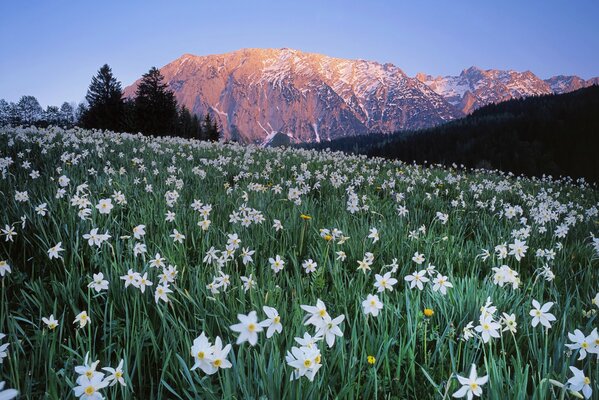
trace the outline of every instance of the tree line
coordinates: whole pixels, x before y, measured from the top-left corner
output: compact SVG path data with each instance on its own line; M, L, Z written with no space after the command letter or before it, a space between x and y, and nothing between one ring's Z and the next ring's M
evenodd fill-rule
M466 117L432 128L415 131L404 131L391 134L373 134L344 138L329 142L305 145L303 147L319 149L329 148L335 150L403 160L407 162L453 164L460 164L474 168L498 169L531 176L539 176L545 174L584 177L591 181L599 182L599 158L597 154L599 141L599 86L592 86L565 94L538 96L511 100L482 107Z
M23 96L17 104L0 99L0 125L34 125L43 127L53 125L66 127L79 126L90 129L102 129L116 131L139 132L147 135L166 136L177 136L202 140L218 141L221 135L221 131L216 121L208 113L201 119L184 106L179 107L173 92L169 89L160 71L154 67L141 77L134 99L126 99L120 83L113 74L111 68L105 63L93 77L85 97L87 104L80 103L77 107L65 102L61 107L49 106L44 111L34 96Z

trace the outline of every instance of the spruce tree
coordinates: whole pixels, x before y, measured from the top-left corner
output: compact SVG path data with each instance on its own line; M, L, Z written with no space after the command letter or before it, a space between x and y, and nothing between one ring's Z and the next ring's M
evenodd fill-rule
M137 129L144 134L163 135L173 135L177 133L177 124L178 118L177 103L173 93L163 81L163 76L157 68L152 67L148 73L144 74L141 81L138 86L135 101L135 111L136 115Z
M82 116L82 125L87 128L91 128L106 129L116 131L122 129L122 122L124 106L123 94L120 82L113 76L111 69L106 63L92 79L86 97L89 106Z

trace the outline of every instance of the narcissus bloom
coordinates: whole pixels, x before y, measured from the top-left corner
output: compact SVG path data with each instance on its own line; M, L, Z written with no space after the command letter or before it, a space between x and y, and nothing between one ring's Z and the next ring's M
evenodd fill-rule
M375 279L376 281L374 285L378 292L382 292L386 290L393 291L393 285L394 285L398 282L396 278L391 277L391 272L387 272L382 276L378 274L375 275Z
M479 397L482 393L482 389L481 386L488 382L488 376L486 375L482 377L477 377L477 369L475 365L476 364L472 364L470 374L468 378L457 375L457 379L463 386L457 391L451 395L455 398L467 397L468 400L470 400L475 396Z
M267 315L267 319L260 322L260 327L267 328L266 337L268 338L272 337L275 332L281 333L283 328L281 323L281 319L279 315L277 310L273 307L263 306L263 312Z
M574 376L567 381L571 390L578 392L582 391L585 398L590 398L592 394L591 382L589 378L585 375L583 371L573 366L570 366L570 370L571 370Z
M379 299L377 295L369 294L366 299L362 303L363 311L365 315L371 314L375 317L377 317L380 311L383 307L383 303Z
M82 311L76 316L74 321L72 322L75 323L79 323L79 327L81 328L85 327L87 323L91 323L91 320L86 311Z
M547 328L551 328L551 322L555 321L556 317L552 314L548 312L555 303L551 302L545 303L542 307L537 300L532 300L533 309L528 313L533 317L532 322L532 326L535 327L540 323Z
M58 322L59 321L54 318L53 314L48 317L49 318L44 317L42 318L42 322L51 330L55 329L59 324Z
M257 343L258 337L258 332L262 332L263 328L257 321L257 315L255 311L251 311L248 315L238 314L237 316L240 323L236 324L230 326L230 329L236 332L240 333L236 342L238 345L242 343L247 341L253 346Z

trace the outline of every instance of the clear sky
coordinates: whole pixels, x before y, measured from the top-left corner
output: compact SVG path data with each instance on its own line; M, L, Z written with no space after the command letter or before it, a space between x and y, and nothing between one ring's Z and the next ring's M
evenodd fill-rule
M530 70L542 78L560 74L576 74L586 79L599 74L599 0L543 1L539 0L463 1L459 0L433 1L329 1L325 0L267 1L253 0L231 1L124 0L112 1L21 1L1 0L0 8L0 97L14 102L23 94L35 95L43 106L83 100L91 78L103 63L108 63L124 88L153 66L161 67L184 53L202 55L223 53L246 47L277 48L286 47L344 58L356 58L394 63L411 76L420 71L435 75L453 75L472 65L484 68Z

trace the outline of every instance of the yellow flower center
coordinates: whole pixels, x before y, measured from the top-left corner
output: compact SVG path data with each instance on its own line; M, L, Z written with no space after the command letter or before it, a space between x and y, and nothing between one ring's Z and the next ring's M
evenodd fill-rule
M276 315L278 316L275 316L273 320L275 324L279 324L280 322L280 316Z
M120 371L116 371L115 375L117 379L122 377L123 375L124 374Z
M489 330L490 328L491 327L487 324L484 324L483 327L484 330Z
M90 385L91 386L86 387L84 393L85 391L85 394L89 396L95 393L95 389L94 387Z
M480 386L476 383L472 383L470 384L470 388L473 392L474 391L479 388L477 387Z
M213 361L213 365L216 367L220 367L222 365L222 361L221 359L217 359Z
M367 358L367 362L372 365L374 365L376 361L376 358L373 356L368 356Z
M373 298L370 302L370 305L374 307L376 304L376 302Z
M203 359L205 358L205 353L202 351L198 352L197 355L198 359L202 360Z
M85 372L85 376L89 379L91 379L93 376L93 371L89 370Z
M256 329L256 325L254 323L250 323L247 328L249 332L254 332Z
M589 378L585 376L584 379L584 383L585 385L589 385L590 384L590 380Z
M587 346L589 346L587 342L583 342L581 345L582 348L585 349L589 347Z
M542 314L540 310L536 310L536 316L540 317Z
M322 309L318 311L320 312L319 313L320 317L324 317L326 314L326 310Z
M314 360L315 363L320 364L321 360L321 356L320 354L316 356Z
M309 359L305 359L307 360L304 360L304 366L307 368L311 367L312 363L313 362Z

